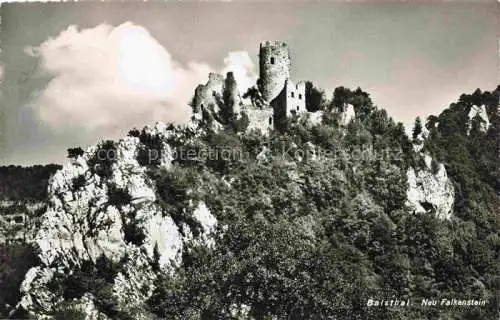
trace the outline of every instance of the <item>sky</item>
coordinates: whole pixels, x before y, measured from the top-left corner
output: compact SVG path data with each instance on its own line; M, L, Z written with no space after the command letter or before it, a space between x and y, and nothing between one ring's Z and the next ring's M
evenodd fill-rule
M241 90L253 84L258 75L258 56L259 42L267 40L287 40L292 53L292 80L310 80L331 96L335 87L361 88L368 92L376 105L387 110L394 119L410 126L416 116L438 114L463 93L471 93L476 89L493 90L499 82L498 2L401 2L261 1L255 2L233 1L225 2L113 3L109 2L45 3L10 3L1 5L0 58L1 63L0 128L0 164L28 165L66 162L66 148L78 146L85 147L103 140L121 138L131 129L160 121L182 123L188 119L191 111L188 105L196 86L207 81L209 72L234 71Z

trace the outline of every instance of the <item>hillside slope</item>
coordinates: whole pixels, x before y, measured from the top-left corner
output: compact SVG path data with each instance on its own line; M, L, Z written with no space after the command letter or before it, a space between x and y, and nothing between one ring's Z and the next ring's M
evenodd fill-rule
M91 147L56 173L49 182L49 204L35 238L39 263L26 274L18 304L10 316L43 318L182 319L448 319L492 319L498 315L499 223L496 208L498 179L492 147L498 140L498 113L492 108L494 99L498 104L498 91L464 96L438 117L430 117L424 127L408 138L401 123L395 123L384 110L373 105L367 92L338 89L332 103L317 107L323 111L321 123L298 117L290 118L282 130L265 134L247 129L248 124L194 122L183 128L159 124L132 132L118 142L107 141ZM462 308L421 308L419 298L487 299L487 306ZM405 307L368 307L366 302L370 299L412 299L412 305ZM489 126L467 117L473 105L485 105ZM350 110L349 121L345 121L345 110ZM227 112L222 105L218 112Z

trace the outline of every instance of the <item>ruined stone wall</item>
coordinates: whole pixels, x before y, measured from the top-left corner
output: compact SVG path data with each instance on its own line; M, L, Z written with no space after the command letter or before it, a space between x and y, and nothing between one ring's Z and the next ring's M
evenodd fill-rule
M278 96L282 90L286 81L290 76L290 55L288 47L286 43L281 41L268 41L260 44L259 62L260 68L260 84L263 97L267 102L270 102Z
M0 201L0 244L11 241L20 241L31 242L34 238L36 230L36 224L38 219L39 211L44 209L46 205L42 202L33 202L11 201Z
M305 82L300 82L295 86L291 80L287 80L285 83L286 97L286 116L289 117L295 114L300 114L306 112L305 95Z
M265 133L269 129L280 128L286 119L291 116L306 113L305 82L299 82L296 86L290 79L290 53L287 44L281 41L267 41L260 44L259 62L260 66L260 78L259 89L262 102L261 109L256 109L255 101L251 101L255 106L243 106L244 103L237 88L237 84L233 74L229 71L226 77L214 73L210 73L208 82L204 85L200 85L196 88L194 102L194 119L202 120L201 113L212 105L216 113L227 111L218 109L214 93L220 96L225 101L231 101L233 108L232 113L238 114L242 110L249 116L250 125L249 129L258 128Z
M282 125L287 118L292 116L295 114L299 115L307 112L305 102L305 83L301 82L295 86L291 80L287 79L283 88L279 95L271 102L274 112L275 125L278 129Z
M318 125L322 123L324 112L321 110L313 112L307 112L307 113L309 117L309 123L312 125Z
M274 127L278 129L281 129L285 122L287 117L287 107L286 109L287 92L286 87L283 87L281 91L278 95L278 96L273 99L270 104L272 108L273 111Z
M249 121L249 125L247 128L247 132L248 132L254 129L259 129L263 134L267 134L270 129L271 131L274 127L273 110L269 108L270 109L257 109L250 107L244 107L242 111L248 116Z
M208 82L205 85L201 84L195 90L193 117L198 120L202 120L202 112L213 106L213 110L217 113L220 111L214 94L218 95L223 101L227 101L232 103L232 113L238 114L241 109L242 99L238 90L237 82L232 72L228 72L225 79L222 75L214 73L210 73ZM226 93L227 97L224 96Z
M237 82L234 76L233 72L228 72L225 79L224 86L223 90L227 91L227 93L232 104L232 112L238 114L241 110L241 105L242 101L238 88Z
M210 73L208 82L204 85L200 85L196 88L195 92L194 103L194 113L201 113L203 109L208 107L212 104L215 106L214 110L217 110L217 105L216 101L214 97L214 93L218 94L222 97L223 88L224 84L224 78L222 75L214 73Z

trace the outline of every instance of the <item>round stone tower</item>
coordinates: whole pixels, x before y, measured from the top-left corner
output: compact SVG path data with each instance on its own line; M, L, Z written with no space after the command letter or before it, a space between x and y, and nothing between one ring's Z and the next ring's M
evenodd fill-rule
M286 81L290 76L290 56L288 46L285 42L279 41L267 41L260 44L259 60L260 70L260 87L263 98L268 102L270 102L280 94L284 87Z

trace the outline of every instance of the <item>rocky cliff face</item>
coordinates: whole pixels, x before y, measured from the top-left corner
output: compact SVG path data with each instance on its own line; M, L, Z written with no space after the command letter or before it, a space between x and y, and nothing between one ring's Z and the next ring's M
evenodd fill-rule
M454 200L454 189L453 184L449 178L443 164L438 164L437 171L433 172L431 164L432 160L429 155L425 155L425 168L418 169L410 168L407 172L408 183L409 187L407 191L407 203L414 213L431 213L442 219L451 219Z
M472 121L477 117L480 123L479 127L480 131L485 132L487 131L490 126L490 122L487 114L485 105L478 106L476 105L472 105L468 114L468 119L469 119L467 132L469 133L471 129L471 125Z
M193 232L187 224L174 221L173 217L159 205L154 183L147 173L147 167L138 163L138 155L144 146L139 137L131 135L122 139L115 144L114 154L110 154L99 145L90 147L80 156L57 172L49 182L48 208L40 220L40 224L34 240L42 264L28 271L21 287L22 298L19 306L40 318L49 318L65 299L51 284L56 279L63 278L88 262L95 263L103 257L122 266L112 280L111 294L117 302L117 309L132 314L135 307L139 310L154 289L154 281L158 274L157 265L165 273L180 264L182 253L188 243L196 243L206 246L213 245L210 235L217 225L217 220L204 203L190 201L183 211L201 226L202 233ZM407 204L416 213L433 213L441 218L450 219L454 198L454 189L443 165L433 168L430 156L425 156L426 167L422 169L409 169L407 173L409 185L407 193ZM153 127L147 127L142 131L150 138L160 142L162 151L157 159L158 167L172 171L174 153L167 141L186 138L177 136L175 131L160 123ZM92 293L88 292L71 300L71 307L85 313L88 319L107 318L95 306L97 299ZM99 154L114 157L109 175L103 177L92 169L92 158ZM126 193L126 201L116 201L116 189ZM352 116L346 110L342 123L346 125ZM135 314L137 318L147 318L147 315ZM257 155L258 162L265 156Z
M65 166L54 175L49 183L49 206L42 218L35 239L42 264L28 272L21 288L22 298L20 304L25 310L38 317L48 316L63 299L58 293L51 290L49 284L55 277L62 276L87 261L94 262L102 256L113 262L121 262L125 267L114 277L112 293L118 301L118 309L128 310L144 302L151 292L155 275L151 267L156 263L163 269L167 270L179 263L181 254L186 243L194 241L206 243L210 240L209 235L218 222L203 203L190 203L189 207L185 208L186 214L191 215L202 227L202 232L195 237L187 225L178 226L168 213L161 209L157 201L154 185L146 173L146 168L138 163L136 159L141 145L138 137L129 136L116 143L116 160L111 167L111 176L103 178L90 169L89 161L99 150L98 146L89 147L84 154ZM167 138L175 138L173 132L166 129L164 124L144 129L152 137L159 137L163 144L163 150L160 161L160 166L168 171L171 167L172 153L169 145L165 142ZM90 294L86 294L74 301L74 305L80 305L90 319L97 318L98 312L92 306L94 297ZM125 190L129 195L130 202L121 203L109 198L112 190ZM136 237L131 239L130 229Z
M345 127L346 126L354 119L355 119L356 115L355 113L354 106L351 104L346 104L343 111L340 114L340 124Z

